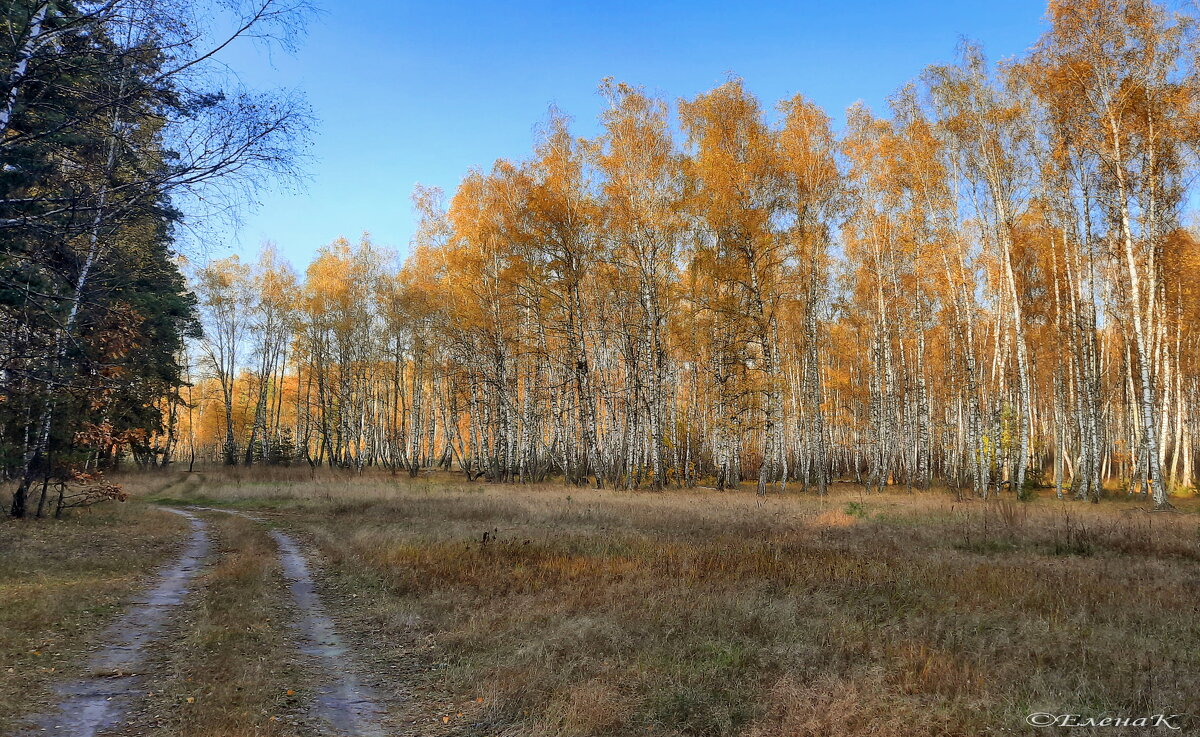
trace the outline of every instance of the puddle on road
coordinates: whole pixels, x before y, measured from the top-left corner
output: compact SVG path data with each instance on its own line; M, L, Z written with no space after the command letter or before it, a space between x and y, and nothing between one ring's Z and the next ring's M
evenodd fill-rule
M56 710L34 721L43 733L83 737L91 737L118 722L134 696L143 693L137 673L144 661L148 646L162 633L172 609L182 602L210 547L206 523L188 511L167 509L186 518L191 526L191 532L182 555L175 563L159 572L151 589L130 603L128 608L102 635L103 646L89 658L86 665L90 677L66 683L56 688L60 701Z

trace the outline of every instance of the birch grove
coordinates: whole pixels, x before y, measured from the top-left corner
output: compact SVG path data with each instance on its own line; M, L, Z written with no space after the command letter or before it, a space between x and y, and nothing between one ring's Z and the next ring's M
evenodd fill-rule
M461 471L468 480L525 483L547 480L615 488L754 484L760 495L795 484L822 492L833 481L923 487L940 484L977 497L1051 489L1060 497L1096 500L1106 493L1141 494L1165 508L1170 491L1194 487L1200 387L1196 296L1200 247L1187 212L1200 136L1195 20L1148 1L1050 3L1048 31L1025 57L993 64L979 47L963 43L954 62L931 67L875 111L856 104L839 130L830 116L804 97L765 105L737 78L690 99L670 101L606 79L597 136L578 138L565 114L551 111L528 157L471 171L448 200L437 190L418 189L419 232L403 262L364 240L326 245L301 281L275 280L271 297L246 280L250 312L292 290L289 315L255 331L232 406L224 400L222 372L196 386L200 398L178 416L199 457L383 468L416 475L435 469ZM251 453L245 445L287 436L288 454ZM239 454L223 447L232 425Z

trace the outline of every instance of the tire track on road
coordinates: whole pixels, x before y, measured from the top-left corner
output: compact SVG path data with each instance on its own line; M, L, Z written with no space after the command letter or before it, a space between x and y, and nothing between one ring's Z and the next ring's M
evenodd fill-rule
M182 602L211 545L206 523L191 512L166 508L170 512L186 517L191 529L183 553L177 561L159 572L151 589L130 603L130 607L107 628L101 638L105 644L89 658L86 665L88 676L62 684L55 689L60 699L56 709L32 720L42 732L77 737L93 737L103 730L116 724L129 706L133 696L143 692L137 671L144 662L148 647L161 635L172 610Z
M362 737L383 737L384 733L379 721L383 711L378 705L372 692L353 675L346 649L338 636L332 620L325 611L317 593L307 560L297 543L288 535L278 530L271 530L270 534L279 546L284 573L289 580L289 589L301 613L297 626L308 643L300 648L307 654L317 657L324 665L329 680L320 688L317 700L317 714L331 724L338 733Z
M352 657L336 631L332 618L327 614L317 591L308 561L301 548L291 536L278 529L269 529L269 533L279 548L280 560L293 602L299 610L299 615L293 626L301 641L299 650L317 659L321 666L323 679L316 689L315 716L327 722L339 736L356 737L386 737L381 722L384 711L374 693L356 677ZM195 506L196 510L225 512L263 523L264 519L244 512Z

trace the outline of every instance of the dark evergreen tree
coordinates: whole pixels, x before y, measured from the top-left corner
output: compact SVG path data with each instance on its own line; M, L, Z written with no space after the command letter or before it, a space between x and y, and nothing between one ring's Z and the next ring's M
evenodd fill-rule
M153 446L151 438L170 436L183 382L179 360L185 339L198 333L194 301L180 272L172 242L182 215L174 203L191 195L244 189L265 173L290 173L292 137L303 131L307 115L297 101L222 89L204 71L220 38L206 49L194 32L202 4L188 0L112 0L103 3L63 0L12 0L0 9L0 190L0 472L17 482L10 513L22 517L30 511L32 491L43 489L36 513L45 511L45 488L64 488L66 479L116 463L124 452L146 465L169 460L171 441ZM279 35L304 7L275 0L259 0L233 34Z

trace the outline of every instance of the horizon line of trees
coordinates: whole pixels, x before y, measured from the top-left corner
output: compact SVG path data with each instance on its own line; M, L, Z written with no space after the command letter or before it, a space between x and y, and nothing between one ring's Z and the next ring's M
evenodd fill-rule
M1199 380L1200 241L1182 222L1193 187L1200 141L1200 75L1195 18L1147 0L1053 1L1044 37L1022 58L991 66L978 47L964 43L956 63L931 67L891 97L884 116L856 104L839 134L824 111L800 95L767 110L736 78L671 108L638 88L605 80L600 136L576 138L565 115L552 111L529 158L470 172L447 203L439 191L419 187L413 198L422 218L410 255L399 266L369 243L337 242L321 250L301 278L268 249L255 265L231 258L199 267L193 281L204 325L195 384L163 410L185 429L143 444L146 463L176 458L185 439L191 457L228 463L291 462L408 471L457 467L470 479L528 483L559 475L570 483L627 488L755 481L759 493L793 482L822 491L832 479L927 487L936 480L979 496L1052 485L1060 496L1096 500L1115 484L1167 507L1169 489L1195 487Z

